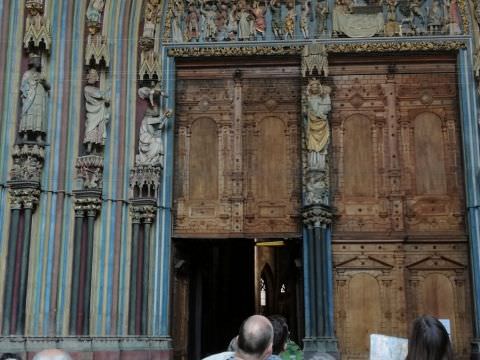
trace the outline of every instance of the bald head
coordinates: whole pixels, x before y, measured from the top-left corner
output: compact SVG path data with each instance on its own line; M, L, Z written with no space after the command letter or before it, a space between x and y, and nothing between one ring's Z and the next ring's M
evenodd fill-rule
M245 320L241 326L239 331L238 342L238 349L237 351L242 359L262 360L269 356L272 350L273 334L273 329L270 321L266 317L259 315L253 315Z
M69 355L69 354L59 349L47 349L49 350L44 350L38 353L34 356L33 360L72 360L72 359Z

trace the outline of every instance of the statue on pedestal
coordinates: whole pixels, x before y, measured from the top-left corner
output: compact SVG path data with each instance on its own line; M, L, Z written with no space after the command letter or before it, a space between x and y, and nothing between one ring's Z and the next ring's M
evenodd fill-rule
M94 85L99 81L99 75L95 69L91 68L87 75L87 84L84 89L84 94L86 102L86 112L85 133L83 142L86 146L86 150L87 154L91 154L95 150L99 151L104 146L106 137L106 123L109 121L110 115L107 108L110 106L110 100L106 92L101 90Z
M22 105L21 118L19 128L19 133L25 141L29 140L29 135L33 135L34 139L41 144L42 137L46 132L46 109L48 94L50 86L43 74L41 72L41 59L39 55L31 54L29 60L28 70L23 75L20 88L22 101Z

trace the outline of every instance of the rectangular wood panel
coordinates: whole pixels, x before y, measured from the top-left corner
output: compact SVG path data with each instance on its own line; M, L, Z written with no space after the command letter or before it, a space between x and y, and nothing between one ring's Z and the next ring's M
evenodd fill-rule
M283 65L262 62L222 63L193 62L191 67L184 63L177 68L175 176L181 183L176 182L174 197L174 232L176 237L298 237L300 233L300 125L301 121L300 102L301 87L298 62L292 64L290 60Z

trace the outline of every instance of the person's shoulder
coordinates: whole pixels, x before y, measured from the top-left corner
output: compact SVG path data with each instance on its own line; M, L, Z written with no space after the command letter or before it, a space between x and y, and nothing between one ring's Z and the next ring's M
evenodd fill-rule
M234 352L226 351L228 352L224 352L211 355L203 359L204 360L233 360L234 358L235 353Z

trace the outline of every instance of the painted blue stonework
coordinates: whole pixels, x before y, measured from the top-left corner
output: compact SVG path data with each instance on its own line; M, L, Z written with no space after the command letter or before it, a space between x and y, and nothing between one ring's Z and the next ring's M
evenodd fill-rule
M480 337L480 222L480 138L478 122L479 116L478 103L476 93L476 86L472 70L472 59L471 46L467 49L461 50L458 55L459 72L460 102L462 129L465 180L466 184L466 204L468 215L468 230L470 243L473 303L474 309L473 313L474 331L474 338Z

